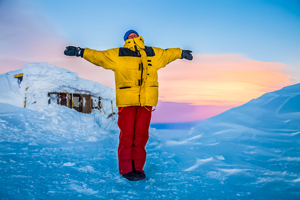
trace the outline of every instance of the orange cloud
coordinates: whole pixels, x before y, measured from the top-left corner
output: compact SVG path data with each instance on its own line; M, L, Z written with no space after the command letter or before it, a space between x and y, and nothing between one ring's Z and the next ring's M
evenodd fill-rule
M194 105L208 105L229 106L240 105L254 98L257 98L265 93L279 89L290 84L289 76L285 74L287 67L285 64L272 62L262 62L249 59L241 55L194 55L194 60L190 62L183 60L176 61L170 64L165 68L159 71L160 95L160 100L164 101L184 103L190 103Z

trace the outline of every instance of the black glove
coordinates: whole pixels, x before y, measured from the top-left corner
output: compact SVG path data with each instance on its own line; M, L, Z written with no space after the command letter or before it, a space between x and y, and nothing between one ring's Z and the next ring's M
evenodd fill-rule
M79 56L83 57L84 49L79 47L69 46L67 46L64 52L65 55L70 56L75 56L79 57Z
M192 51L188 50L182 50L182 55L181 59L186 58L184 59L191 60L193 59L192 53L191 55Z

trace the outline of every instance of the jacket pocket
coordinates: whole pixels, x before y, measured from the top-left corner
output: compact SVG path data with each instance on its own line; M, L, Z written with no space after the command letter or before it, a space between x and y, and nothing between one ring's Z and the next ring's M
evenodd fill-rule
M122 107L133 106L139 105L139 90L141 90L137 87L133 87L125 86L123 87L121 87L117 88L116 93L116 102L118 107Z
M153 85L155 86L150 86L146 87L146 97L147 95L146 101L146 105L151 106L156 106L158 102L158 97L159 93L158 90L158 86Z
M118 88L120 89L125 89L132 88L130 86L127 86L123 87Z
M157 81L150 81L148 82L147 82L146 86L149 87L158 87L159 85Z

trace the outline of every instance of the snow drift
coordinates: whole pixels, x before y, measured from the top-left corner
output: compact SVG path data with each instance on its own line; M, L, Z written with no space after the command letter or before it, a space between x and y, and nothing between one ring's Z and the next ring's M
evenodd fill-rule
M294 199L297 195L299 198L300 159L300 84L289 86L277 91L265 94L259 98L251 101L239 107L234 108L219 115L203 121L199 121L197 125L190 130L188 136L182 136L167 140L165 144L166 151L173 151L173 159L179 161L185 160L183 162L177 162L180 170L191 172L204 176L209 179L214 179L221 184L233 184L233 187L240 191L239 195L249 198L260 199ZM275 188L283 188L278 190L283 194L278 193ZM254 189L256 187L261 189Z
M146 179L138 182L128 182L118 174L117 154L118 144L118 129L115 120L95 109L91 114L84 114L60 105L52 104L48 105L47 93L55 91L81 91L102 96L105 110L110 110L110 100L114 100L114 90L93 82L81 79L75 73L44 63L27 64L22 70L0 75L0 198L5 199L158 199L300 199L300 103L300 84L290 86L263 96L244 105L230 110L212 118L198 122L191 130L151 130L147 150L147 159L145 167ZM24 79L20 86L14 76L19 73L24 73ZM28 98L26 110L23 108L25 92Z

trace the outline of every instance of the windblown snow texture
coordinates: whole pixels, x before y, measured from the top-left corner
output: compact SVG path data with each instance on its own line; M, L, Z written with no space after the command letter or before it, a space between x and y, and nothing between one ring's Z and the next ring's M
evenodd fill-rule
M191 130L163 130L150 129L150 138L147 146L146 179L138 182L129 182L118 174L117 154L118 136L117 117L107 119L107 115L95 110L90 114L84 114L60 105L48 104L47 91L83 91L103 96L104 110L110 110L110 101L114 99L115 91L93 82L81 79L75 73L43 63L34 63L26 66L21 70L0 75L0 199L231 199L300 199L300 157L299 153L300 131L300 84L290 86L265 95L246 104L209 119L197 122ZM24 79L20 85L13 76L19 73L24 73ZM23 108L25 92L27 86L27 109Z

